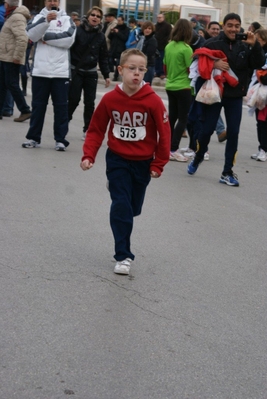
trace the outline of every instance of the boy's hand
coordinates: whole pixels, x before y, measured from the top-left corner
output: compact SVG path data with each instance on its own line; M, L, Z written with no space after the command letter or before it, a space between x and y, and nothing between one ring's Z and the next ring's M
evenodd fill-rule
M150 174L151 178L158 178L159 176L157 172L153 171L151 171Z
M86 159L80 163L80 166L84 171L89 169L93 167L93 163L92 163L87 159Z

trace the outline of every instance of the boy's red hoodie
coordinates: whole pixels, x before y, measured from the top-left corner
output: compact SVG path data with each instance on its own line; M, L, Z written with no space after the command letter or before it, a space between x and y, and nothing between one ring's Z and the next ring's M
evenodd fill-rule
M88 159L94 164L96 155L101 145L108 126L108 139L107 144L111 151L126 159L133 160L145 160L153 158L150 169L156 172L160 175L169 159L171 132L166 109L161 99L152 89L149 84L144 84L136 94L129 96L117 85L114 90L105 94L101 100L94 113L87 131L85 142L83 147L84 155L81 160ZM135 127L145 133L145 137L137 141L126 140L125 137L135 131ZM116 138L113 131L120 132L124 139Z

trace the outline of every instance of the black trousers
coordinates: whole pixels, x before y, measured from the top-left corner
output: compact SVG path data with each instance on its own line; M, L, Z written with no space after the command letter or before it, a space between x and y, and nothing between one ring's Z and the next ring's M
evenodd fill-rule
M95 102L97 85L98 77L97 72L77 72L72 71L72 79L70 83L69 96L68 109L68 113L69 121L71 120L74 112L79 104L81 96L83 90L84 111L83 115L84 123L83 132L87 131L93 113L95 108Z
M179 147L182 135L186 127L187 123L188 115L192 99L191 93L191 89L183 89L181 90L177 90L173 91L169 90L166 90L168 96L169 106L169 118L171 130L171 151L176 151Z
M261 149L266 152L267 152L267 122L266 120L264 121L258 119L258 115L259 111L260 110L256 109L257 131L257 133L259 144L259 150Z

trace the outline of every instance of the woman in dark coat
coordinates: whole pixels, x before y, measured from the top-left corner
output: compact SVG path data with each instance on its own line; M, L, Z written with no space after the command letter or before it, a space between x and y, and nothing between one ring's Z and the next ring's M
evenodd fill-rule
M110 86L108 59L108 53L106 39L102 29L101 21L103 16L102 10L98 6L93 6L82 19L80 26L77 29L74 43L70 50L71 58L71 66L72 78L69 90L69 102L68 106L69 122L80 101L83 90L84 109L83 118L84 116L83 139L84 139L93 113L95 108L95 102L98 77L97 69L98 64L106 83L105 87Z
M148 62L147 65L147 71L144 77L144 81L150 83L150 85L152 85L152 81L154 77L155 69L155 61L158 50L157 49L157 41L154 35L155 33L155 27L153 23L149 21L147 21L142 24L142 28L143 37L141 37L140 42L140 46L141 47L137 46L147 57Z

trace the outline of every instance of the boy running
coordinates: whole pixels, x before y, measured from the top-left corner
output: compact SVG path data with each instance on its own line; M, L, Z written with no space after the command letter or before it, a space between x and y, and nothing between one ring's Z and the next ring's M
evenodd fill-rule
M134 256L130 248L130 238L133 226L133 217L141 214L146 188L151 178L159 178L169 158L170 138L170 129L167 112L162 101L149 85L144 83L143 78L146 71L147 57L138 49L129 49L122 53L118 70L123 82L110 92L105 94L95 111L88 129L83 149L84 153L80 166L84 170L90 169L94 164L96 155L102 143L108 124L108 148L106 154L106 171L111 199L110 218L110 223L115 242L115 257L116 262L114 273L128 275Z

